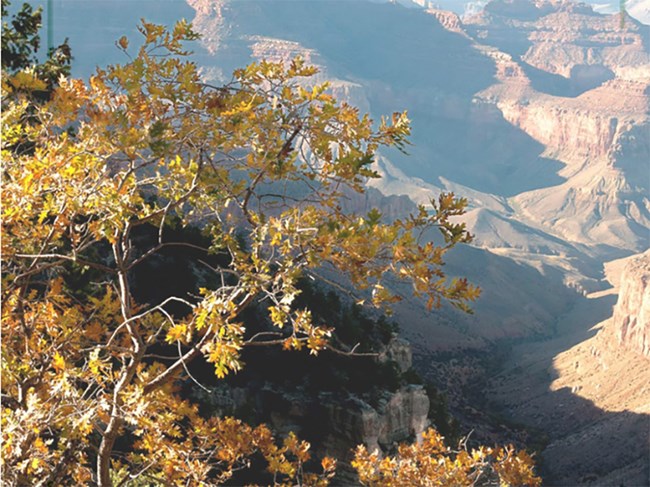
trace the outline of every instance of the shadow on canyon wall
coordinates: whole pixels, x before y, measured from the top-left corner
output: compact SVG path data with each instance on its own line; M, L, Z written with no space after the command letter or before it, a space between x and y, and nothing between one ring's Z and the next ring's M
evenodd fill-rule
M524 342L511 346L497 376L489 380L485 388L490 407L502 418L520 425L532 433L530 438L542 447L538 462L544 485L562 486L587 485L646 486L650 484L650 415L626 411L607 411L597 406L592 400L581 396L581 385L559 387L552 385L560 374L557 367L560 359L565 375L568 367L591 387L612 390L601 381L612 380L619 383L617 389L623 395L638 392L638 377L603 375L602 369L622 364L606 363L612 359L594 345L586 357L574 347L602 332L593 326L609 318L617 297L611 295L592 299L580 297L571 310L558 319L556 335L550 339ZM594 368L592 360L602 352L601 371ZM573 355L560 355L570 350ZM628 374L636 373L629 369Z
M397 5L367 2L291 1L252 1L216 2L212 30L204 33L207 42L218 45L218 51L209 55L199 41L188 46L196 53L193 59L209 72L218 71L223 79L229 79L231 71L252 61L251 45L267 37L300 43L304 48L317 50L316 60L325 64L328 76L363 85L363 96L367 97L373 118L407 109L413 125L412 145L409 149L410 157L392 151L387 153L407 174L435 184L438 176L481 191L507 196L562 183L564 179L557 174L564 164L541 156L545 148L522 131L509 124L495 107L473 102L474 94L495 84L495 62L474 48L470 39L445 29L433 16ZM186 2L180 0L159 2L118 0L118 5L129 3L128 8L116 7L115 2L98 1L89 3L78 0L56 0L54 4L54 38L57 43L69 36L75 58L73 72L75 76L89 76L97 66L129 60L114 44L116 40L126 33L135 49L141 42L136 27L141 17L153 22L171 25L180 18L193 19L195 12Z
M605 344L618 351L617 343L604 342L602 333L609 324L600 329L594 326L611 318L616 298L614 294L590 298L563 286L561 272L550 269L542 275L539 271L478 249L456 249L450 255L450 274L461 266L472 282L483 283L484 293L475 307L476 314L470 317L443 309L418 320L415 307L407 314L409 321L402 321L402 331L414 346L416 369L448 395L452 413L461 421L463 434L473 431L472 438L477 444L513 442L520 447L525 446L537 452L536 461L545 486L564 486L585 485L638 487L650 485L650 415L637 412L645 394L643 378L650 370L650 361L633 355L611 353ZM454 347L451 335L461 344L461 336L482 338ZM602 404L613 406L616 410L603 409Z
M572 68L568 78L539 69L525 62L520 63L526 75L531 80L531 85L536 91L560 97L574 98L601 85L607 81L615 78L614 72L605 66L601 65L577 65Z

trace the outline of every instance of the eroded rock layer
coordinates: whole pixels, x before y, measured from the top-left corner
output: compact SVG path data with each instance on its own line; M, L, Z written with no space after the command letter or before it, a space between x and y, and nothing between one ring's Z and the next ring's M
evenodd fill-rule
M616 331L616 335L621 345L644 355L650 357L650 250L630 262L626 267L622 276L618 300L614 310L613 326Z

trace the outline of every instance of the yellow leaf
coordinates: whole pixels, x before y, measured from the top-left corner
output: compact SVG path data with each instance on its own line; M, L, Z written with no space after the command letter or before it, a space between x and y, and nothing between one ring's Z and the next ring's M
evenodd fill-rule
M47 209L43 209L39 215L38 219L38 223L39 225L43 223L43 222L47 217L49 213Z
M172 327L168 332L166 337L166 341L170 344L183 339L187 331L187 324L177 324Z
M271 319L274 325L280 328L283 327L287 318L287 314L281 309L275 306L271 306L267 309L269 309L271 315Z
M57 352L56 352L53 358L53 364L52 364L54 368L57 372L61 372L66 369L65 368L65 361L63 357Z
M334 470L336 467L336 460L330 457L324 457L321 462L321 465L324 471L328 472Z

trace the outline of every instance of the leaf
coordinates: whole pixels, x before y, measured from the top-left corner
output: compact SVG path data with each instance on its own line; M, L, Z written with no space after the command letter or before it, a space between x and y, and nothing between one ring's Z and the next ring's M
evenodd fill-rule
M280 308L276 306L270 306L269 308L271 320L273 324L279 328L283 328L285 324L288 317L287 313Z
M187 332L187 326L184 322L180 324L177 324L170 328L167 334L166 339L167 343L174 343L177 341L183 341Z
M52 361L52 365L54 369L55 369L57 373L60 373L64 371L66 367L66 364L64 358L60 355L58 351L54 353L54 356Z
M120 48L124 50L127 50L128 48L129 42L127 37L125 36L123 36L117 41Z

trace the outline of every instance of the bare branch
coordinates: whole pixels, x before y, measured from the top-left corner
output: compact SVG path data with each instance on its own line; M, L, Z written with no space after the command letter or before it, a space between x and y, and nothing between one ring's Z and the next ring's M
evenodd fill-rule
M61 261L70 261L86 266L101 270L108 273L115 274L116 270L102 264L95 262L88 261L82 258L80 258L76 255L72 256L54 253L44 254L24 254L14 254L7 257L9 258L14 257L24 259L35 259L35 263L39 259L58 259ZM33 267L34 263L33 264L29 267Z
M166 299L159 304L137 315L132 316L121 323L114 331L108 341L106 346L108 347L121 329L133 322L142 318L156 311L160 311L166 314L163 308L167 303L175 301L180 302L187 305L191 308L194 308L194 305L188 301L177 297L173 296Z
M180 341L177 341L178 351L178 357L181 362L186 373L190 379L202 389L206 391L207 392L211 391L210 390L198 381L189 371L183 358Z
M160 243L153 247L147 251L142 255L133 261L128 265L127 270L131 269L149 257L163 248L168 247L176 246L180 246L184 247L191 248L207 253L210 251L206 248L193 244L185 242L166 242L164 243Z

